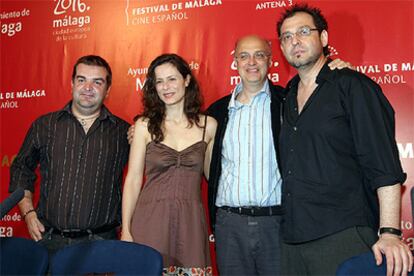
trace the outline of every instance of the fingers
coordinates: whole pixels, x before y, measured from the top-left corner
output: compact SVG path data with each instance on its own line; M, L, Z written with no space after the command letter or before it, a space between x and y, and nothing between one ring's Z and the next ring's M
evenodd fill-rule
M129 233L122 233L121 238L121 240L131 242L133 242L133 239L131 234Z
M354 70L355 70L355 68L350 62L346 62L340 59L336 59L334 60L328 64L331 70L338 69L348 68Z
M30 236L34 241L38 241L42 239L42 234L45 230L45 229L42 223L38 220L36 216L30 216L26 220Z
M402 264L402 268L401 275L406 276L404 275L408 275L408 272L411 272L413 263L413 257L411 252L409 248L406 244L403 244L403 246L401 254Z
M29 229L29 233L31 237L34 241L38 241L42 239L42 235L40 231L36 225L32 226L30 226Z
M132 143L135 129L134 125L131 125L128 130L127 135L128 143L130 144Z
M45 230L45 228L43 224L38 220L37 221L37 226L40 232L43 233Z
M346 68L350 68L352 67L351 63L347 62L343 62L339 64L338 67L340 69Z
M385 252L386 259L387 271L387 275L400 275L401 271L401 261L400 257L399 252L394 252L390 250L387 250L386 254Z
M401 253L402 264L401 271L401 275L404 276L408 275L409 262L409 258L405 251Z
M372 249L373 249L374 257L375 255L376 264L377 266L381 265L383 260L382 258L382 254L380 250L377 245L374 245Z
M378 265L382 263L382 259L381 252L385 255L386 258L387 276L394 276L401 275L406 276L412 269L413 261L413 257L411 252L406 244L398 239L394 238L387 238L386 243L380 243L373 246L373 250L377 264Z
M337 68L338 60L339 59L336 59L334 60L328 64L329 68L332 70L336 68Z

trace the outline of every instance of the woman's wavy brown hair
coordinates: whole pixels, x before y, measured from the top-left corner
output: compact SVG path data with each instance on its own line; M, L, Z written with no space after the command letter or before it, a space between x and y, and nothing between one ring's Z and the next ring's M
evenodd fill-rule
M190 81L185 90L184 103L184 112L189 122L188 127L192 127L194 123L199 127L199 116L202 103L202 99L198 83L193 75L187 62L181 57L175 54L163 54L154 59L149 66L146 81L143 87L143 102L144 110L142 115L148 119L148 130L152 138L156 142L160 142L164 140L164 134L162 130L162 125L165 118L165 104L159 97L156 90L155 85L156 78L155 73L155 68L165 63L169 63L175 67L180 73L184 79L190 74Z

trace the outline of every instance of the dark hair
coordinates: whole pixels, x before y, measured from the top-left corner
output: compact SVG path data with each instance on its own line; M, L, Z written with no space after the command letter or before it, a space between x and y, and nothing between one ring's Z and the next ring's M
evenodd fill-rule
M76 74L77 66L80 64L92 65L102 67L106 68L107 74L106 78L107 88L111 86L112 80L112 72L110 67L106 60L99 56L93 55L88 55L82 57L78 59L73 68L72 77L72 81L74 81Z
M142 115L148 119L148 130L151 135L151 138L156 142L161 142L164 138L164 134L162 130L162 124L165 117L165 104L159 97L155 85L156 78L155 73L155 69L159 66L163 64L169 63L177 69L184 79L189 75L191 80L185 90L184 103L184 112L189 122L189 127L193 126L194 122L199 127L199 115L202 103L201 93L197 81L193 75L187 62L181 57L175 54L163 54L154 59L149 66L145 83L143 87L143 102L144 110Z
M295 4L284 11L280 17L280 18L277 23L277 30L279 38L281 34L281 29L282 25L287 18L293 17L296 13L301 12L309 14L313 19L315 26L318 30L319 34L320 33L324 30L328 31L328 24L325 18L322 14L320 9L318 8L312 7L305 3L301 3L299 4ZM323 48L323 52L325 56L329 56L329 50L328 45Z

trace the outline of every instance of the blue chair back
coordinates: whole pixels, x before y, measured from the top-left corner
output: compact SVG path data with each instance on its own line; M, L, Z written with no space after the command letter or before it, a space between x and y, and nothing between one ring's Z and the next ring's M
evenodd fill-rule
M350 258L339 265L335 275L341 276L350 275L386 275L386 260L383 254L383 261L381 265L377 267L374 255L372 252L368 252Z
M151 247L135 243L116 240L100 240L98 241L93 241L72 245L59 250L52 258L51 263L51 269L52 275L68 275L113 273L116 275L161 275L163 266L161 254Z
M335 275L341 276L350 275L386 275L386 258L383 254L383 260L380 266L377 266L374 255L371 251L366 253L362 254L352 257L344 262L340 265L339 265ZM408 275L413 276L414 272L409 272Z
M47 270L49 261L47 249L43 246L30 239L15 237L10 237L6 238L0 238L0 275L45 275Z
M411 207L412 215L411 218L414 223L414 186L410 188L412 189L410 191Z

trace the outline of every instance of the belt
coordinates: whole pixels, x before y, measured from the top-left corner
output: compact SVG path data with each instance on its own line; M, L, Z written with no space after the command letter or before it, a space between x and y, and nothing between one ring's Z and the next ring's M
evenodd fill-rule
M259 207L255 206L241 207L237 207L221 206L223 207L218 207L226 211L242 215L253 216L267 216L280 215L282 214L282 210L281 206L277 206Z
M114 223L102 226L97 228L91 229L59 229L51 227L45 231L51 231L51 233L67 238L78 238L90 235L104 233L104 232L108 232L114 229L120 224L116 222Z

